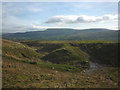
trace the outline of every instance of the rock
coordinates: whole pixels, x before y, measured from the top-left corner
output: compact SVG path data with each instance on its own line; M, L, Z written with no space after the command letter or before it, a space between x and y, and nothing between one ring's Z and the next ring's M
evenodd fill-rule
M83 70L83 73L85 73L85 70Z
M52 69L55 69L53 66Z

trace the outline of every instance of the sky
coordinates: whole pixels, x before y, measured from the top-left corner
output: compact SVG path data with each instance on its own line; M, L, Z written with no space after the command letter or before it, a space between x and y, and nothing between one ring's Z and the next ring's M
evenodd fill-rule
M2 31L5 32L17 32L36 31L40 31L44 30L48 28L69 28L78 29L97 28L105 28L115 30L117 30L118 22L118 3L116 2L3 2L2 5Z

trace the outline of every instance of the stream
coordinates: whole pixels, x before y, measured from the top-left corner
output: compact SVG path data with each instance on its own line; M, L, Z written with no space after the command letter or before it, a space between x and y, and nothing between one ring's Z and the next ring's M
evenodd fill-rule
M90 69L87 69L85 72L85 74L91 74L95 72L95 71L102 70L104 66L101 65L97 63L91 62L90 63Z

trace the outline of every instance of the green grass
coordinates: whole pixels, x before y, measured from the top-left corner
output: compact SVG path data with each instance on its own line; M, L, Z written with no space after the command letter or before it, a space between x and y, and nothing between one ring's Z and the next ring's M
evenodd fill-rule
M23 44L19 43L20 42L16 42L5 40L3 40L3 55L6 56L10 56L19 59L39 60L42 59L46 61L46 60L54 63L66 64L70 64L74 65L74 64L79 66L79 64L83 66L85 65L85 63L89 66L87 62L91 61L90 60L94 61L94 59L98 61L96 62L102 62L102 64L105 64L115 66L118 64L117 54L118 50L117 46L117 42L109 41L101 41L97 40L89 41L22 41Z
M88 55L77 47L74 47L70 45L70 42L72 41L23 41L20 43L26 44L31 47L37 49L35 50L39 53L44 53L45 55L40 59L46 60L44 61L49 61L53 63L62 64L66 64L75 65L80 67L80 65L78 65L83 63L85 67L85 64L84 63L89 66L86 62L88 62L89 61L88 56Z
M91 75L84 74L77 72L73 72L75 73L68 72L58 71L55 69L42 68L34 64L30 64L22 62L20 62L13 60L5 59L4 57L3 61L3 65L2 74L3 72L2 82L3 88L118 88L117 82L118 78L118 74L114 72L117 72L117 69L112 67L110 68L103 69L103 71L98 71L95 73Z
M100 70L93 71L93 73L92 74L86 73L85 72L89 65L89 61L91 61L91 57L93 57L99 60L99 59L104 61L101 61L104 63L109 59L110 63L105 63L107 65L111 63L114 63L116 55L116 53L113 53L117 43L113 42L110 43L106 42L101 43L95 42L89 43L82 41L51 41L53 42L47 41L24 41L24 44L17 42L7 40L3 40L3 49L2 47L3 52L2 56L3 62L3 71L2 69L3 75L2 81L3 83L3 88L116 88L118 87L117 82L118 84L118 68L116 67L104 67ZM42 60L43 57L47 57L47 60ZM40 50L40 52L36 51ZM42 52L46 52L45 54Z
M2 52L3 56L7 56L19 59L28 59L33 60L38 59L36 60L40 59L41 56L42 58L42 54L38 53L33 49L29 47L26 45L20 44L22 43L7 40L2 40L3 44L2 42Z
M72 40L74 41L66 40L62 41L50 40L25 40L23 41L19 41L22 43L31 45L29 44L37 46L35 45L38 44L36 45L40 44L59 44L72 43L119 43L117 41L103 40Z
M102 62L102 64L110 65L112 66L116 66L118 65L118 61L117 57L118 57L117 53L118 47L117 48L118 43L117 41L113 41L97 40L84 40L68 41L42 41L36 40L38 41L33 41L25 40L27 41L22 41L22 43L29 45L31 47L32 47L36 48L39 52L40 53L45 53L44 57L47 57L45 58L46 60L50 59L50 61L56 61L57 63L58 59L57 61L55 60L59 58L61 60L58 62L63 61L68 62L68 64L71 60L72 59L69 58L73 58L72 60L77 59L79 58L79 61L90 61L88 60L96 61L97 59L97 62ZM60 51L63 49L61 48L66 48L67 51L71 53L72 54L68 54L64 52L60 52L63 53L65 54L61 54L55 51L58 51L56 50ZM42 48L37 48L39 47L44 47ZM59 47L57 46L62 45ZM54 59L52 58L53 56L54 58ZM57 54L58 56L55 55ZM60 62L63 63L65 62ZM53 48L54 47L56 48ZM72 56L74 57L71 57Z
M82 52L79 48L70 46L69 44L63 44L65 45L61 48L55 50L50 53L42 58L43 60L48 61L59 64L67 64L76 66L83 67L84 66L85 68L85 66L89 67L89 64L87 63L88 61L88 57L86 53Z
M54 67L56 70L67 71L74 71L72 72L78 71L82 71L82 68L80 67L78 68L74 66L70 65L64 65L67 63L64 63L56 64L43 62L40 58L43 56L41 54L36 52L35 50L31 48L26 45L16 42L13 41L3 40L3 56L2 54L3 58L5 58L11 60L13 60L27 63L31 64L35 64L42 68L50 68L50 69ZM76 58L76 56L72 56L72 58L69 58L69 56L68 56L64 53L61 54L63 55L69 59L71 59L71 60ZM59 57L56 58L59 60L58 58L61 58ZM45 48L48 48L48 46L46 45L47 47ZM64 60L64 56L62 59ZM52 59L54 58L53 56Z
M80 48L80 49L88 54L89 54L90 57L92 61L98 62L102 64L106 64L105 65L118 67L118 43L93 43L89 44L83 44L75 45L74 43L74 46L76 46Z
M61 71L65 72L63 71L76 72L80 72L84 69L80 68L78 68L74 66L70 65L62 64L55 64L42 62L38 62L37 65L42 68L47 68L52 69L55 68L53 69Z
M74 66L70 65L62 64L55 64L48 62L41 61L33 60L20 59L11 57L9 56L4 56L3 54L3 59L13 60L14 61L26 63L36 65L40 67L41 68L53 69L56 70L66 72L66 71L69 72L80 72L84 70L84 69L80 67L78 68Z

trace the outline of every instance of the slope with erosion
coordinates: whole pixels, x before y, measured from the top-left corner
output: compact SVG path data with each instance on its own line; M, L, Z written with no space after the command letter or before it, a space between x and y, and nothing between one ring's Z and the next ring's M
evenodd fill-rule
M89 65L89 62L88 55L79 49L80 48L70 46L69 44L64 44L64 46L62 48L58 49L57 49L51 52L47 55L41 58L44 60L47 60L54 63L62 64L66 64L73 65L79 67L85 67L83 68L87 67L88 69Z
M48 55L52 53L54 54L57 51L65 50L67 52L64 52L65 54L69 52L70 54L70 56L74 56L78 58L82 61L84 59L87 61L87 59L85 59L85 57L89 56L85 53L88 53L89 50L95 50L93 49L88 49L91 48L87 46L86 43L83 44L89 48L84 50L83 52L83 48L79 44L84 42L86 41L81 41L83 42L77 41L73 42L69 41L41 41L37 44L35 40L34 45L34 47L32 44L29 48L29 45L22 44L18 42L3 40L3 72L3 76L2 80L3 84L3 88L49 88L87 88L85 87L94 88L116 88L118 87L117 82L118 84L118 72L116 67L107 67L102 70L97 71L91 75L81 73L81 68L78 68L72 65L64 64L54 64L49 62L37 61L35 62L37 63L31 63L30 59L34 60L39 59ZM54 47L49 50L47 50L47 49L49 45L49 44L53 44L51 46L55 44L55 46L58 44L64 44L60 47L54 48ZM38 49L44 52L46 52L48 53L44 55L40 53L36 52L37 50ZM43 44L41 45L43 46L39 48L39 43ZM24 62L20 60L24 60L29 62ZM106 57L108 57L108 54L106 54ZM44 45L45 42L45 44L47 43L48 45ZM111 47L108 49L112 50ZM35 44L36 45L38 46L36 48ZM105 48L103 49L107 49L109 48ZM93 45L94 47L94 44L90 44ZM44 47L44 49L41 48ZM23 55L20 54L23 53ZM81 60L80 58L81 56Z
M22 43L26 44L37 49L38 51L42 52L46 52L47 54L41 58L47 59L46 60L58 63L69 63L70 65L70 61L73 62L72 60L73 58L74 62L79 63L78 61L80 61L81 63L82 60L87 61L91 60L90 61L99 63L104 64L110 66L118 66L118 42L108 41L98 40L95 40L91 41L36 41L38 42L34 41L23 41ZM48 46L52 46L52 47L48 49ZM41 48L36 48L38 47L43 47ZM32 43L32 44L29 43L33 42ZM74 59L76 58L77 58L76 60ZM77 60L78 58L80 60ZM73 57L75 56L75 58Z
M3 39L2 42L2 54L3 58L15 59L18 60L16 59L21 60L39 60L40 58L41 56L42 58L42 54L38 53L35 51L33 51L35 50L31 48L26 45L22 44L21 43L8 40Z
M37 52L42 53L48 53L54 50L61 48L64 44L58 41L53 41L55 42L51 41L36 41L32 40L34 41L21 41L21 43L25 44L35 49L36 49Z
M71 43L72 46L78 47L85 52L88 53L92 61L95 62L106 65L111 66L119 67L118 66L118 48L119 50L118 45L120 45L116 42L107 42L105 43Z
M80 69L87 68L89 68L90 64L90 61L92 61L110 66L118 66L118 50L117 45L119 45L115 42L105 42L104 40L104 43L90 41L86 43L85 41L22 41L21 43L7 40L3 40L3 58L6 58L18 60L24 61L23 62L33 61L33 64L37 64L43 66L43 67L52 68L52 65L56 67L58 67L54 64L57 64L59 68L59 64L62 65L62 64L67 65L68 68L74 66ZM41 61L39 62L36 61ZM28 62L30 63L32 62ZM21 44L22 43L24 44ZM69 66L70 65L72 66Z
M40 59L44 59L42 60L47 61L58 64L66 64L73 65L79 67L85 67L83 68L87 67L88 69L89 65L89 56L83 51L79 49L81 48L71 46L71 45L68 43L72 41L23 41L20 43L23 43L29 45L31 47L36 48L36 51L40 53L47 53Z
M50 69L54 68L55 70L66 71L72 71L72 72L76 71L80 71L84 70L82 68L78 68L72 65L67 65L62 63L60 64L56 64L49 62L45 62L45 61L41 59L41 58L46 55L44 55L35 51L37 50L34 48L34 49L24 44L20 44L22 43L7 40L3 40L3 46L2 51L3 49L3 55L2 53L3 60L5 59L12 60L20 62L22 62L30 64L34 64L40 67L41 68L46 68Z

